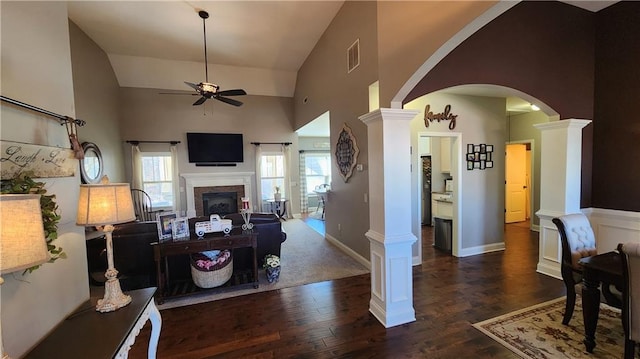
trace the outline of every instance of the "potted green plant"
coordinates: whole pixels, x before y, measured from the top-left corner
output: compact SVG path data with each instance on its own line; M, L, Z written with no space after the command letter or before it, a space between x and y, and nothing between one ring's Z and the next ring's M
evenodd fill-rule
M55 195L46 195L47 190L44 188L45 182L37 182L32 179L30 173L20 173L17 177L7 180L2 180L1 185L1 194L40 194L40 203L42 214L45 238L47 243L47 248L50 254L50 258L48 262L52 263L61 258L66 258L66 254L61 247L56 246L53 242L58 237L57 226L61 218L57 211L58 207L55 201ZM41 266L37 265L25 270L23 273L32 272Z

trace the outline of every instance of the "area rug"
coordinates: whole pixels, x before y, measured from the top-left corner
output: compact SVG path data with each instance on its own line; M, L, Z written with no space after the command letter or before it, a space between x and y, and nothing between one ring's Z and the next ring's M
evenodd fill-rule
M565 298L560 298L474 324L473 326L523 358L614 358L618 359L623 356L624 348L624 334L620 317L620 310L601 303L596 335L596 347L593 354L586 352L583 342L584 336L584 326L582 315L581 298L578 296L574 313L569 325L565 326L562 322L565 304Z
M213 294L205 292L185 297L167 298L164 303L157 306L160 310L212 301L244 295L336 279L368 273L368 269L333 245L322 236L308 226L301 219L289 219L281 223L288 237L281 247L281 272L278 282L268 283L264 270L259 269L259 289L252 288L236 290Z

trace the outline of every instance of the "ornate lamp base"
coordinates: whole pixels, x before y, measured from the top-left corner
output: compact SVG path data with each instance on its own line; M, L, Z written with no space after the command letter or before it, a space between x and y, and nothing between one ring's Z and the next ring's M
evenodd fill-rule
M131 298L129 295L125 295L121 290L120 284L118 278L109 278L105 284L105 291L104 298L97 301L96 310L100 312L109 312L114 311L127 305L131 302Z
M104 273L107 280L105 284L105 293L103 299L98 300L96 310L100 312L109 312L114 311L129 304L131 301L131 297L122 293L120 285L118 277L117 279L118 271L114 268L112 238L113 226L111 225L106 225L103 230L106 235L106 244L108 267L107 271Z

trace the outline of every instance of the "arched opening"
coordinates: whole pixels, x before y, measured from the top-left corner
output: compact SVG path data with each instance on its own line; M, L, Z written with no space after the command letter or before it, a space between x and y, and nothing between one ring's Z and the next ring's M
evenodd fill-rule
M540 152L539 134L532 124L558 120L558 113L534 96L507 87L484 84L474 84L451 87L423 95L405 104L404 108L417 110L421 112L411 123L412 147L418 149L412 153L412 166L417 169L412 175L412 231L418 240L413 249L413 264L422 263L422 245L436 244L439 228L433 228L429 231L423 230L425 226L440 225L435 218L451 220L451 254L461 257L505 249L504 233L506 194L505 174L506 168L505 150L508 143L529 142L532 159L532 192L529 213L534 213L539 207L539 194ZM455 117L455 126L452 130L450 121L427 120L426 108L436 118L447 111L449 117ZM441 140L449 137L453 138L451 145L441 146ZM431 165L428 170L422 170L427 156ZM540 109L534 112L530 105L535 103ZM443 194L449 196L443 202L438 199ZM427 210L432 220L424 219ZM446 158L450 158L450 164L444 165ZM453 209L449 217L448 205ZM430 237L424 238L424 233L429 233Z

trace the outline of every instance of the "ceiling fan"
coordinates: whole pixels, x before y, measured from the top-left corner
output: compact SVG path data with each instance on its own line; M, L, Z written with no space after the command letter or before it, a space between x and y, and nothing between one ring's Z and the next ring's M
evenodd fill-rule
M189 95L196 96L201 96L197 101L193 103L194 106L203 104L208 99L212 98L234 106L241 106L243 103L237 100L225 97L228 96L239 96L248 94L242 89L236 89L220 91L219 86L213 83L209 83L208 78L208 62L207 53L206 30L206 20L209 16L208 12L202 10L197 13L203 20L204 45L205 65L205 82L201 82L197 84L185 81L184 83L194 89L197 92ZM165 94L184 94L182 93L162 93Z

